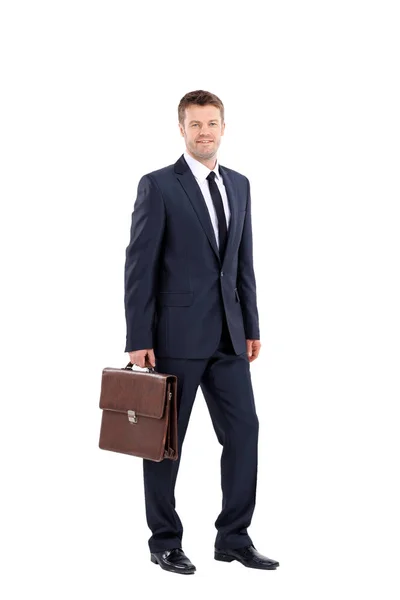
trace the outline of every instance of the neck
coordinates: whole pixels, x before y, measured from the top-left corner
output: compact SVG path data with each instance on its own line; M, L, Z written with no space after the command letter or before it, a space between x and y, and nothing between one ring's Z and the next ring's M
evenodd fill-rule
M207 159L208 158L201 158L197 156L196 156L187 148L186 147L186 152L195 159L206 166L211 170L213 170L214 169L216 165L217 159L215 155L214 156Z

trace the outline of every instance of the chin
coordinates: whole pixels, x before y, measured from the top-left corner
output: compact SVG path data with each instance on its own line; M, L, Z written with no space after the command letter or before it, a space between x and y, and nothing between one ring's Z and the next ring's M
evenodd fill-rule
M195 152L199 157L204 158L210 158L212 157L216 154L216 150L218 149L214 148L213 150L205 151L201 151L201 149L197 148L195 151Z

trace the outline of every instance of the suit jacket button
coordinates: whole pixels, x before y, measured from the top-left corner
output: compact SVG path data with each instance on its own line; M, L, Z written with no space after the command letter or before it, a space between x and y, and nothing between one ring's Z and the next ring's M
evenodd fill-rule
M221 273L220 272L221 278L224 274L224 273L222 270Z

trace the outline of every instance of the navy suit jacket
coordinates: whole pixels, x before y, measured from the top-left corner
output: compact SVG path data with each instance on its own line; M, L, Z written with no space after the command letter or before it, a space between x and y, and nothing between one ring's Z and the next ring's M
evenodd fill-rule
M253 263L250 184L244 175L220 165L231 213L226 249L222 263L206 203L197 181L182 154L176 163L144 175L139 181L136 201L133 209L129 244L126 249L125 274L125 311L127 330L125 352L154 348L155 357L209 358L218 347L225 313L235 353L240 354L246 352L246 339L260 339L255 277Z

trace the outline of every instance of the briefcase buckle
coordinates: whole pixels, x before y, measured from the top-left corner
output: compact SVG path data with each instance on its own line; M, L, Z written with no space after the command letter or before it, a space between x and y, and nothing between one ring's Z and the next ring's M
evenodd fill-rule
M137 423L138 420L136 414L134 410L128 410L128 418L130 423Z

